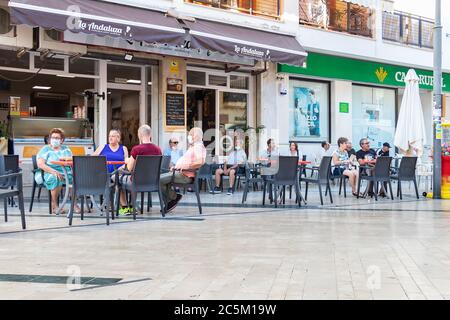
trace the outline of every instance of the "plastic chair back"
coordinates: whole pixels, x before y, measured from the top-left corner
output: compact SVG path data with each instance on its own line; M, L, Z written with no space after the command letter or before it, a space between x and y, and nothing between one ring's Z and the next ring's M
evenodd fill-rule
M414 179L415 177L416 169L417 157L403 157L400 163L398 175L399 178L410 179Z
M133 190L136 192L150 192L154 190L159 190L159 185L161 169L162 160L163 156L153 156L155 155L147 156L138 155L136 159L136 162L134 170L132 174L132 178Z
M293 185L297 183L298 175L298 168L299 156L279 156L278 161L279 161L278 166L278 171L274 176L274 180L276 184L283 185Z
M390 177L390 166L392 158L393 157L386 157L382 156L377 158L374 171L374 175L376 178L389 179Z
M76 195L103 195L109 182L109 178L107 168L106 156L73 156L73 166L72 170L73 174L73 187Z

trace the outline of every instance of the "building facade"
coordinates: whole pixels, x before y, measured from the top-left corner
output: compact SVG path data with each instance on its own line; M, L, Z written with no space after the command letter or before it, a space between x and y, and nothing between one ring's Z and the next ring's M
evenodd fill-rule
M432 39L433 21L393 10L392 1L372 0L267 0L255 1L233 0L164 0L84 1L82 6L57 7L62 1L0 0L0 72L3 76L0 82L0 100L4 119L7 115L10 97L19 97L24 108L38 106L37 115L63 117L80 106L90 120L96 145L105 143L109 128L121 128L123 144L131 146L137 142L136 132L139 125L147 123L153 127L153 140L164 147L172 135L184 137L186 129L196 125L206 130L211 148L217 148L220 141L215 136L234 129L260 128L260 135L253 156L264 147L266 138L272 137L277 140L282 151L287 151L289 141L296 141L309 159L313 159L323 139L333 143L342 135L356 142L367 135L375 148L385 141L392 142L395 125L404 85L402 79L409 68L415 68L421 79L421 99L431 142L433 44ZM444 91L448 96L450 89L450 39L446 36L450 31L449 19L444 19L443 49ZM84 15L87 11L96 16L103 12L109 12L108 25ZM57 20L62 10L72 10L74 19ZM44 14L52 15L53 19L40 19L45 10L39 11L39 5L51 9ZM442 12L450 12L449 3L444 2ZM261 51L250 47L263 44ZM308 53L305 61L302 48Z

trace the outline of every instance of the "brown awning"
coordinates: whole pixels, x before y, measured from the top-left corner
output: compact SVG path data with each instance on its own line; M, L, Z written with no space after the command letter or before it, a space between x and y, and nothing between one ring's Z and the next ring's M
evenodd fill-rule
M191 48L196 49L205 49L222 53L227 54L249 57L259 60L267 61L298 66L302 66L307 56L306 52L294 36L248 28L216 22L199 19L195 19L195 22L184 21L189 28Z
M177 20L171 17L166 17L164 13L155 11L100 1L88 0L9 0L12 24L24 24L34 27L40 27L62 31L79 32L101 36L121 37L128 40L143 41L150 43L159 43L173 45L183 45L187 33L180 25Z

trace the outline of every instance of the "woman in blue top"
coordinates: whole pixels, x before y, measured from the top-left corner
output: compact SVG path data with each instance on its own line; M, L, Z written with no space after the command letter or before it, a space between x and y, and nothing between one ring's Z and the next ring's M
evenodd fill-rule
M39 172L36 173L35 178L38 183L43 183L46 188L51 191L52 212L56 211L58 207L57 199L62 187L65 182L63 169L61 166L50 163L53 161L58 161L64 158L68 158L72 157L72 151L66 146L62 145L65 139L64 130L57 128L55 128L50 131L49 138L49 144L45 145L38 153L36 157L38 168L44 172L42 182L42 174ZM72 171L67 167L69 182L72 183ZM79 207L76 206L76 212Z
M113 129L109 131L108 142L110 143L98 147L92 155L95 156L106 156L107 161L125 161L126 158L128 158L128 151L126 147L120 144L121 134L118 129ZM108 171L109 173L113 172L116 168L121 167L118 165L108 165Z

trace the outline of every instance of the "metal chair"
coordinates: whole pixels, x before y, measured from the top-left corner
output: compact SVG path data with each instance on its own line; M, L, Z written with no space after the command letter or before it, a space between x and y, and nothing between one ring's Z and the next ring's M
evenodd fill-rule
M130 192L131 201L133 208L133 219L136 220L136 203L137 193L141 192L141 214L143 214L143 209L144 205L143 200L143 194L147 192L158 192L161 209L161 213L164 218L165 214L165 208L159 183L160 179L162 159L163 156L140 156L142 155L136 157L136 163L134 169L131 173L127 171L121 171L122 176L121 176L116 193L116 203L119 203L119 199L120 189ZM119 209L119 205L116 208L116 215L118 215ZM128 176L128 181L124 182L124 178Z
M171 156L162 156L161 168L160 172L161 174L166 173L168 173L170 170ZM152 207L152 201L151 192L148 192L147 195L147 212L149 212ZM144 193L141 193L141 214L143 214L144 197Z
M249 163L245 163L245 177L243 194L242 199L242 205L247 199L247 198L250 186L251 185L252 185L254 190L258 183L264 183L264 179L260 176L258 170L257 172L256 167L252 167Z
M333 200L331 192L330 181L331 164L332 158L331 156L323 156L318 171L317 177L301 177L299 182L305 182L305 202L307 199L308 189L308 185L311 183L317 184L318 186L321 205L323 205L322 185L327 186L325 191L329 193L330 202L333 203ZM309 167L305 169L310 169Z
M401 181L412 181L414 185L417 199L419 198L418 188L416 178L416 169L417 157L403 157L401 161L398 169L398 173L390 176L391 179L398 181L397 188L397 197L401 197L399 198L402 199L402 190Z
M7 203L8 199L17 196L19 201L19 208L21 216L22 229L26 229L25 213L24 206L23 191L22 176L22 172L18 172L14 173L5 174L0 176L0 184L3 186L0 190L0 199L3 198L4 202L4 212L5 222L9 221L8 220Z
M36 155L33 155L32 158L32 162L33 166L32 173L33 186L32 187L31 198L30 203L29 212L31 212L33 207L35 194L36 188L38 188L38 192L37 197L38 201L40 201L40 197L42 188L44 187L43 184L38 184L35 179L35 174L42 171L38 168L37 164Z
M112 194L113 190L107 170L107 162L105 156L73 156L73 166L72 170L73 174L72 197L70 214L69 219L69 225L72 225L75 203L78 197L81 197L81 220L84 220L84 196L94 196L98 195L103 196L104 201L102 205L106 212L106 224L109 225L109 213L108 202L110 205L111 211L114 212L113 196ZM111 219L114 219L113 214Z
M211 169L210 165L205 163L199 169L195 170L182 170L184 171L188 171L195 172L195 176L191 179L191 183L186 184L176 183L174 182L175 170L172 177L172 179L171 186L175 188L177 187L182 188L191 188L193 189L197 199L197 203L199 211L199 214L202 214L202 207L199 194L200 192L201 181L204 179L208 180L209 179L212 183ZM208 174L210 178L207 178Z
M392 191L392 187L390 175L390 166L392 157L386 157L382 156L377 158L375 166L373 170L373 175L360 175L358 181L357 198L359 198L360 192L361 181L366 180L369 182L373 182L375 186L374 194L376 202L378 200L377 196L378 192L378 185L381 181L381 183L388 183L389 189L391 195L391 199L394 200Z
M17 173L21 171L21 169L19 166L19 156L17 155L1 155L0 158L0 174ZM12 208L15 204L13 198L11 198L6 201L10 204ZM12 185L14 185L15 183L15 177L13 177ZM11 190L14 187L10 186ZM0 184L0 188L5 188L1 186Z
M162 158L161 169L161 173L168 173L170 169L171 157L172 156L163 156Z
M283 192L283 205L285 202L285 186L294 186L299 207L301 207L301 202L303 198L300 193L299 180L299 175L298 164L299 158L296 156L278 156L278 169L275 174L271 177L264 179L263 188L263 205L265 205L265 199L267 186L269 186L269 190L270 194L274 193L272 199L275 203L275 207L277 208L278 198L278 187L282 187L284 191Z

